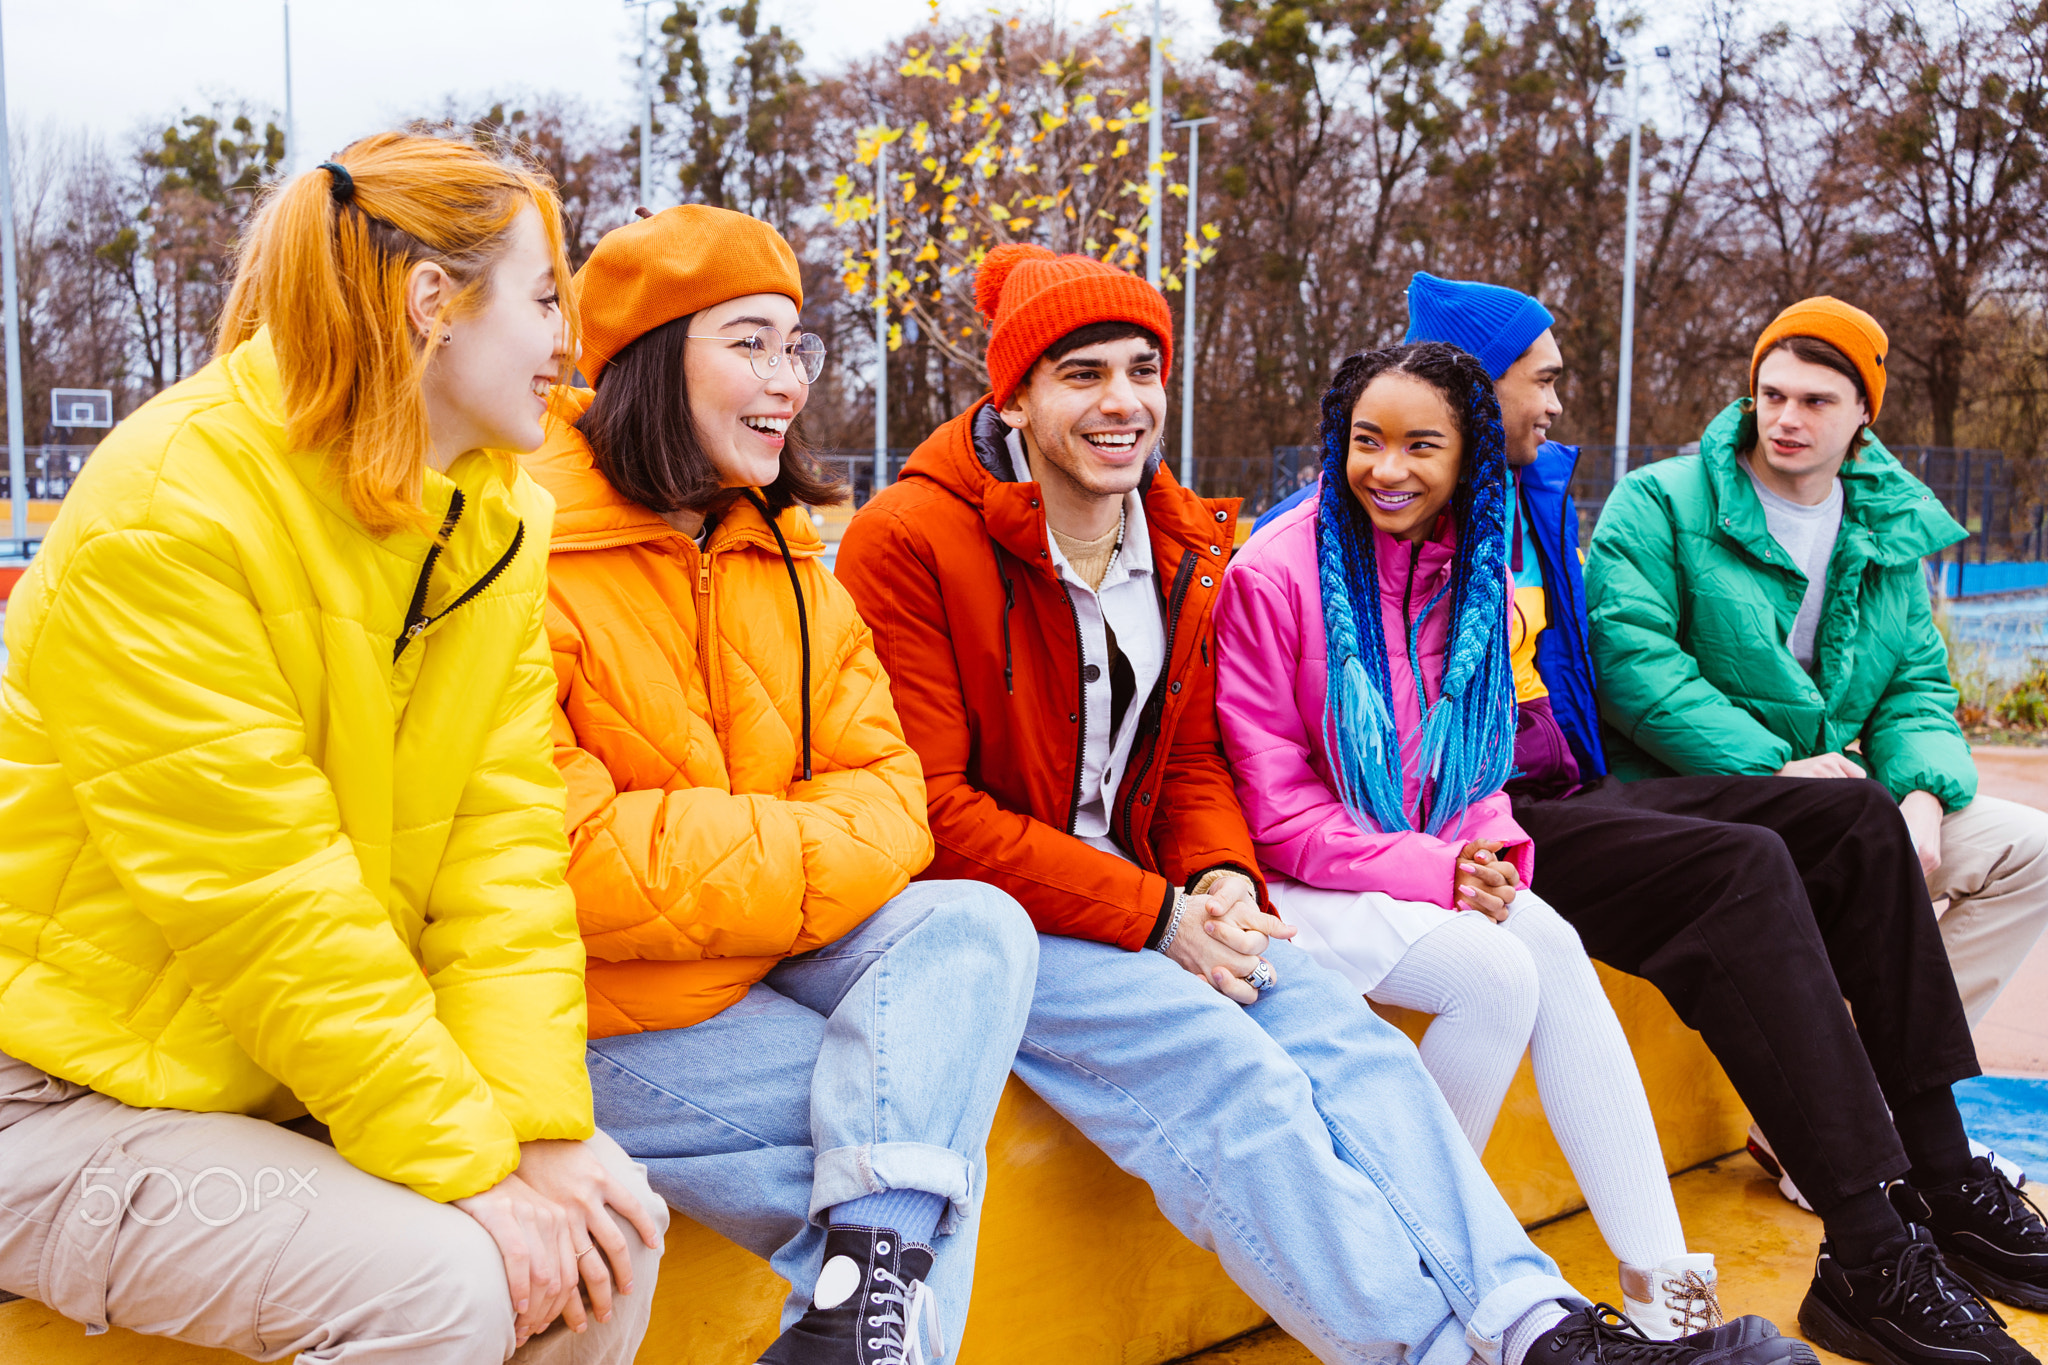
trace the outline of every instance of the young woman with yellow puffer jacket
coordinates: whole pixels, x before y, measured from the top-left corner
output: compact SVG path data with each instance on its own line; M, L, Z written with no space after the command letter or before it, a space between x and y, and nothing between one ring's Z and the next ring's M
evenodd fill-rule
M542 622L550 502L505 452L541 443L547 390L568 360L559 205L547 184L450 140L383 134L277 189L250 227L214 363L146 404L100 445L12 599L0 713L0 1239L0 1285L101 1331L110 1324L263 1357L376 1362L630 1361L645 1329L665 1212L617 1145L594 1131L584 1054L583 958L564 872L561 783L546 755L553 685Z
M905 740L872 639L846 591L826 568L805 504L836 498L787 435L824 363L822 341L798 330L802 290L794 252L770 226L738 212L684 205L608 233L576 278L590 391L558 391L561 425L527 467L557 499L548 620L557 677L556 761L567 779L571 882L590 958L591 1072L598 1122L649 1168L654 1188L686 1213L767 1259L793 1288L766 1365L869 1365L945 1356L966 1316L989 1128L1020 1039L1037 967L1037 938L1017 902L980 882L912 882L933 856L921 764Z

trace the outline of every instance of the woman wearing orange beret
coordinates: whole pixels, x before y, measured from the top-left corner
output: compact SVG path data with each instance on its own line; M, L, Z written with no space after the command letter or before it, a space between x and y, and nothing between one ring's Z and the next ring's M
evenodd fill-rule
M570 879L589 956L590 1066L599 1124L646 1166L669 1203L764 1257L793 1285L780 1336L761 1359L783 1365L851 1365L941 1356L966 1315L986 1135L1022 1032L1037 963L1030 921L1007 895L973 882L909 882L933 856L920 763L905 741L868 629L821 559L823 547L802 504L836 499L790 435L824 362L823 342L800 331L801 282L794 252L771 227L737 212L685 205L606 235L576 280L590 389L557 389L553 403L566 422L528 467L556 499L547 618L556 674L555 759L569 786Z

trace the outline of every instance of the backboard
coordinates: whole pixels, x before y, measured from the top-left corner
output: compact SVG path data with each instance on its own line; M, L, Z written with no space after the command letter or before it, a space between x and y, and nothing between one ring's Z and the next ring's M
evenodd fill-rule
M113 425L111 390L58 388L51 391L53 426L70 428L85 427L108 428Z

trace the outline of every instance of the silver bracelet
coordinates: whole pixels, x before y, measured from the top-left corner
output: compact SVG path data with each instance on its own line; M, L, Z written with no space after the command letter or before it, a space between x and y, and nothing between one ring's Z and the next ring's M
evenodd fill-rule
M1157 946L1158 951L1165 953L1177 935L1190 898L1185 889L1175 888L1173 910L1166 929Z

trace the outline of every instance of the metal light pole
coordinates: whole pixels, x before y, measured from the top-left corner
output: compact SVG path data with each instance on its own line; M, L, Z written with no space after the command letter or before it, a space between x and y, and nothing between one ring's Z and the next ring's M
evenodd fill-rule
M14 551L18 555L26 555L28 501L24 443L14 208L11 175L11 133L6 113L4 38L0 38L0 259L0 307L4 307L8 458Z
M282 178L288 178L294 173L295 163L296 138L292 78L290 15L290 0L283 1L284 80L284 148Z
M651 153L653 93L651 79L651 64L648 58L649 30L648 8L656 0L623 0L627 7L638 7L642 18L641 46L635 62L640 74L640 147L638 203L651 209Z
M1149 108L1147 143L1148 226L1146 240L1146 280L1156 288L1160 282L1162 250L1162 158L1164 153L1162 129L1163 65L1161 38L1161 0L1153 0L1150 59Z
M882 139L883 128L878 124L875 164L876 247L875 280L875 338L876 346L875 419L873 492L878 494L888 483L888 426L887 419L888 325L886 296L888 248L888 213L886 191L886 141Z
M1196 280L1198 268L1193 255L1199 248L1198 175L1200 126L1218 122L1214 116L1178 121L1172 126L1188 130L1189 144L1187 215L1188 258L1184 263L1184 341L1182 349L1182 429L1180 483L1191 490L1194 485L1194 356L1196 341Z
M1639 221L1640 118L1641 62L1629 62L1615 54L1607 59L1609 69L1625 68L1630 100L1630 147L1623 272L1623 288L1615 444L1613 459L1613 482L1617 487L1628 473L1631 412L1636 261ZM1654 50L1658 60L1669 58L1670 48L1661 45Z

